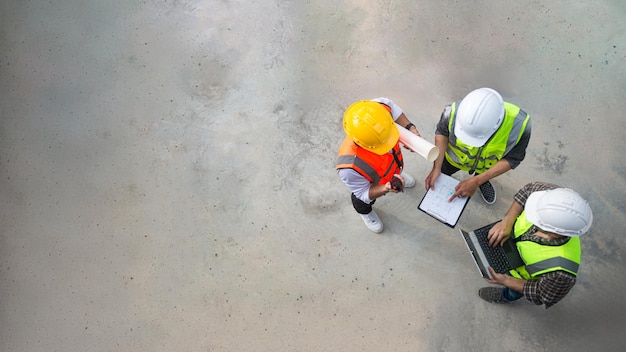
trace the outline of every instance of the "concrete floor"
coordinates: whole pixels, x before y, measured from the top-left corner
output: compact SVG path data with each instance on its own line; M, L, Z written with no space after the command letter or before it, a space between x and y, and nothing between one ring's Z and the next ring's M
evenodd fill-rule
M626 341L625 279L626 137L623 108L626 94L626 4L621 0L575 1L328 1L100 1L76 0L42 1L1 1L0 127L0 351L621 351ZM494 181L499 197L496 205L486 206L478 195L471 200L457 227L474 228L503 217L517 188L537 179L577 189L590 203L596 216L591 232L583 238L583 261L577 285L563 301L547 310L524 301L508 306L488 305L475 295L484 282L479 278L457 233L416 210L424 187L380 199L376 206L387 228L379 236L368 231L350 206L348 191L335 174L334 161L342 137L341 113L353 100L387 96L399 104L429 141L443 106L482 86L493 87L533 116L533 136L522 166ZM407 169L421 185L431 166L423 159L407 153Z

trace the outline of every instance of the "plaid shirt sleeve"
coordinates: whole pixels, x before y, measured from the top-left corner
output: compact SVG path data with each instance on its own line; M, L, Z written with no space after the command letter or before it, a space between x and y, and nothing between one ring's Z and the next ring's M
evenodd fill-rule
M524 206L529 196L534 192L548 190L552 189L559 188L559 186L553 184L542 182L533 182L526 185L515 194L514 198L516 202L523 206Z
M540 276L539 280L528 280L524 286L523 293L527 300L537 305L543 305L546 309L560 301L569 292L576 282L576 277L573 275L563 271L557 270L559 271L550 272Z

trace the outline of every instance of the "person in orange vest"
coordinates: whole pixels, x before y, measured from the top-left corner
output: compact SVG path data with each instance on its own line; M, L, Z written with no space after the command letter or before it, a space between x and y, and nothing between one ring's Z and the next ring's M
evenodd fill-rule
M383 232L383 223L372 207L376 199L390 192L396 193L408 188L415 186L415 179L403 171L404 163L399 143L399 132L394 121L418 136L420 135L414 124L406 117L401 108L390 99L381 97L376 99L358 101L349 106L343 116L343 126L346 136L339 150L336 168L340 178L350 190L353 207L361 216L368 229L376 233Z

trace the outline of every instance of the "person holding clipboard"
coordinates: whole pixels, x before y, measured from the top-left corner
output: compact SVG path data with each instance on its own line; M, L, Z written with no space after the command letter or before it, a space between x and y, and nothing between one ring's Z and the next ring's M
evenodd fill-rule
M435 132L435 144L439 150L439 156L433 163L433 168L425 180L425 189L435 189L435 182L442 173L449 176L461 169L474 176L459 183L448 200L451 201L458 197L471 197L479 188L486 204L493 204L496 200L496 192L489 180L517 167L524 158L531 134L530 115L511 103L505 102L498 92L490 88L480 88L471 92L464 98L445 107Z

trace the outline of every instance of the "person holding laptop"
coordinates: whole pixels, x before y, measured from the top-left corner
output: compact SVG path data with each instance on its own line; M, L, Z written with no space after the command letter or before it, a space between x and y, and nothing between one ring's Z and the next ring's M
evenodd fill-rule
M479 296L486 301L492 303L509 303L524 297L532 303L549 308L565 297L575 284L581 257L580 236L588 232L592 224L593 216L589 204L575 191L552 184L540 182L534 182L526 185L516 193L513 203L502 220L491 228L488 234L489 245L498 246L509 240L514 241L525 264L505 274L496 273L490 266L489 270L493 278L485 279L488 283L501 285L505 287L484 287L479 290Z

